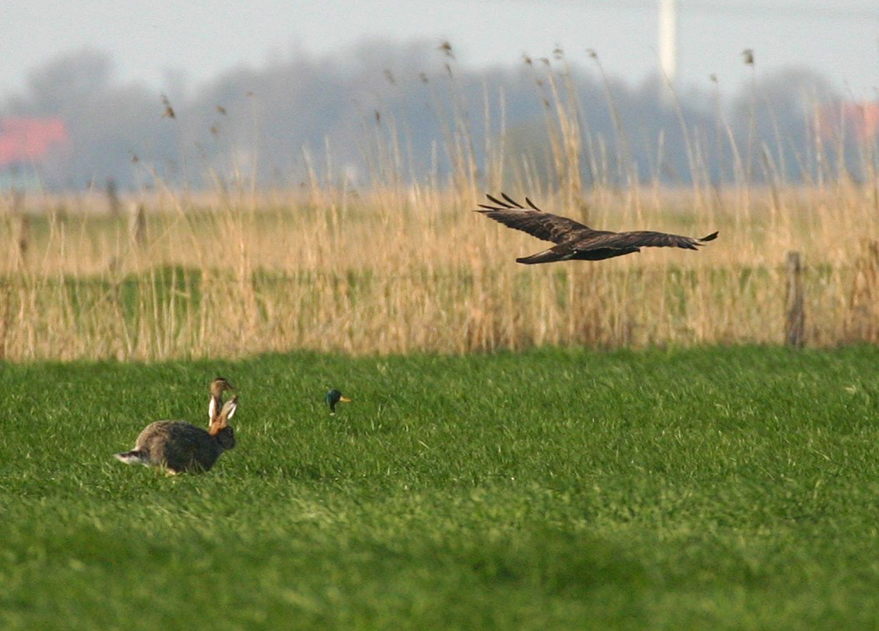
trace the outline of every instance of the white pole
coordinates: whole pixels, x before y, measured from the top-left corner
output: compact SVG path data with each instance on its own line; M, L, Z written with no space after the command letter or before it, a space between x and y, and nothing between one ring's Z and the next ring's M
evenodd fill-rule
M659 45L660 65L664 80L673 88L675 82L677 71L677 0L659 0Z

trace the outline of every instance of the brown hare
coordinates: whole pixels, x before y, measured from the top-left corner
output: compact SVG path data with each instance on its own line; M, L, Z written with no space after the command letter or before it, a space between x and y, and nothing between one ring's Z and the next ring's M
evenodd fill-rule
M162 466L172 475L183 472L202 472L210 470L222 453L235 447L234 429L227 424L236 412L238 396L234 396L223 405L222 393L233 388L225 379L219 377L212 382L209 409L210 424L208 431L184 421L158 421L150 424L139 435L133 450L116 454L116 458L128 464L140 463L146 466Z

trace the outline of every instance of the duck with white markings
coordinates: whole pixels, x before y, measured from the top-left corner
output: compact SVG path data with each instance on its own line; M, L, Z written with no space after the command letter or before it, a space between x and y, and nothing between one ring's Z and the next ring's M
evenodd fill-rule
M329 408L331 415L334 415L336 410L336 405L341 402L344 403L349 403L353 400L343 395L338 389L330 389L325 396L325 400Z

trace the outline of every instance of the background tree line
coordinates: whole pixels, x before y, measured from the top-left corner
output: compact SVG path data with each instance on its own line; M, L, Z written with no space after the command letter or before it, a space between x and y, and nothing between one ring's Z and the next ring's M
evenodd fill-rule
M163 91L141 83L123 83L116 77L111 56L96 50L76 51L31 71L25 91L0 100L0 116L61 116L71 137L68 149L40 166L42 182L50 189L82 189L114 180L122 188L153 186L157 178L174 185L211 186L211 177L256 178L259 185L297 186L311 172L345 172L354 186L366 182L370 152L384 141L402 148L400 175L409 178L446 174L455 160L450 151L463 127L477 164L485 157L486 137L503 139L506 153L533 158L535 177L549 177L547 116L551 116L552 83L572 86L581 124L607 156L608 172L623 181L624 166L640 180L688 184L694 177L692 151L697 150L700 174L716 183L735 181L736 159L756 182L767 177L767 164L791 182L810 177L817 138L815 120L818 109L844 100L828 80L803 67L763 74L757 66L751 83L734 87L706 79L706 88L685 88L668 99L658 77L633 85L603 75L585 54L575 61L558 52L554 58L526 60L503 67L476 69L458 63L450 49L437 50L436 43L388 44L371 41L344 55L325 57L296 56L277 60L259 68L234 68L204 84L192 87L182 75L169 72ZM855 139L845 136L832 157L856 177L863 166ZM584 182L595 178L584 161Z

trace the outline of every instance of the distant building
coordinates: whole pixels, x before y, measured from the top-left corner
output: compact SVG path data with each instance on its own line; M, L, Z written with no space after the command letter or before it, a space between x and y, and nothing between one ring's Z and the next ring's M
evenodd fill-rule
M823 105L817 108L816 121L818 134L821 139L828 142L836 142L850 139L860 143L870 143L879 139L879 102L843 102Z
M64 156L69 148L69 137L65 122L59 117L7 117L0 119L0 190L17 189L30 190L39 189L39 168L51 161Z

